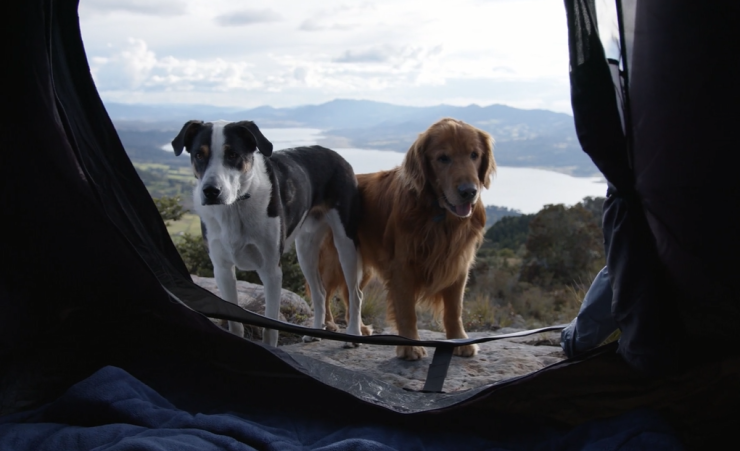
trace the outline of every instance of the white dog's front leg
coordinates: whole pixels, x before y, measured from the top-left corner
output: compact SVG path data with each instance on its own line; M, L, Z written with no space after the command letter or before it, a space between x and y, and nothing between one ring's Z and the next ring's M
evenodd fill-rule
M265 316L269 318L277 320L280 308L282 283L282 269L277 263L266 270L258 271L259 276L263 283L265 296ZM263 332L263 343L276 347L278 340L278 330L266 329Z
M219 264L214 262L214 274L220 293L225 300L233 304L238 305L238 299L236 285L235 268L233 265ZM228 321L229 331L240 337L244 337L244 328L242 323L233 321Z

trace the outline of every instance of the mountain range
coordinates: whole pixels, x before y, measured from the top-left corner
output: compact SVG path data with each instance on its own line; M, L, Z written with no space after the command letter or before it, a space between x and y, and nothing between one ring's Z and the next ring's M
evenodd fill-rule
M460 119L490 133L495 139L495 158L499 165L548 169L576 176L590 176L598 174L596 167L581 149L577 139L572 115L544 110L525 110L502 105L479 106L471 105L464 107L441 105L425 107L402 106L372 101L338 99L327 103L287 108L275 108L268 106L246 109L198 105L153 105L106 103L106 107L129 154L135 161L145 156L145 150L153 147L160 151L162 144L171 140L185 121L192 119L213 120L252 120L263 128L307 127L321 129L325 137L318 143L330 147L348 147L405 152L421 132L438 119L445 117Z

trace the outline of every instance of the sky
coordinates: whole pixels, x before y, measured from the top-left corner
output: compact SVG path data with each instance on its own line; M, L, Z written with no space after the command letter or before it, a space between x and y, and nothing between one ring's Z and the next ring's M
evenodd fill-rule
M203 104L247 108L265 105L284 107L323 103L337 98L372 100L410 106L503 104L524 109L546 109L571 114L568 74L567 26L562 0L391 0L385 1L277 0L257 2L213 0L81 0L79 11L83 38L93 77L105 102Z

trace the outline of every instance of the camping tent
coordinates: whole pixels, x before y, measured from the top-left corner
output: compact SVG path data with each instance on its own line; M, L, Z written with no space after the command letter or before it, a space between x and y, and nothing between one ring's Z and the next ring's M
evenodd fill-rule
M682 1L620 2L617 65L603 49L593 0L567 0L574 118L581 144L612 185L604 219L610 281L614 292L613 313L624 334L619 343L600 348L523 377L459 394L403 392L351 371L287 354L228 334L203 316L248 320L260 326L272 323L222 301L192 283L149 196L124 151L92 81L80 34L75 1L28 0L6 4L6 80L4 87L2 209L6 231L0 249L4 264L0 278L0 449L176 449L538 449L618 449L623 446L677 449L677 438L690 447L708 447L728 436L738 417L731 415L740 399L740 362L735 351L740 302L732 277L737 272L738 230L729 217L739 198L730 140L737 94L738 6Z

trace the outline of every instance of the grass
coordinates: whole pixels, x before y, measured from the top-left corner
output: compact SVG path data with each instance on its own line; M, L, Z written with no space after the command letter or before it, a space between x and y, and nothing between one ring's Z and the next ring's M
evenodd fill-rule
M386 301L385 289L382 283L377 279L373 277L363 291L363 301L361 311L363 322L370 324L379 329L385 328L386 322Z
M364 324L371 325L377 331L382 331L386 326L386 298L385 289L382 283L376 278L372 278L363 290L363 300L361 310L361 316ZM344 304L336 295L330 302L330 307L336 323L346 326L345 316L346 308Z
M186 233L197 237L201 236L200 220L198 215L191 213L186 213L180 220L171 222L167 229L170 235L174 240Z
M491 298L477 293L477 295L464 303L464 313L463 315L465 328L469 331L495 329L501 327L501 319L506 315L501 315L499 311L501 308L495 304Z
M567 323L577 315L589 285L579 282L566 285L557 285L550 287L543 287L519 281L518 268L503 260L498 266L489 267L486 272L477 274L474 283L470 288L466 298L463 319L464 323L469 330L484 330L512 325L531 328Z
M139 175L146 186L151 196L155 198L165 196L180 196L184 207L188 209L192 208L192 189L194 182L192 171L189 167L168 166L168 165L156 163L133 163Z

